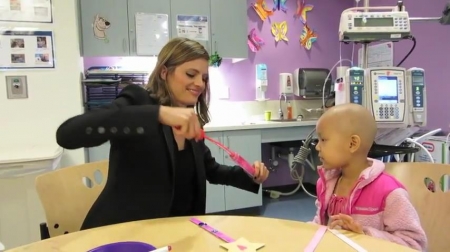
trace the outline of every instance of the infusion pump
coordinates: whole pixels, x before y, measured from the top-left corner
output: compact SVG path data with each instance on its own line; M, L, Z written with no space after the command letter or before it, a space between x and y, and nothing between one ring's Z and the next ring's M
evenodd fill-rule
M336 105L344 103L354 103L362 105L372 112L377 123L380 128L404 128L410 126L426 126L426 93L424 77L424 70L419 68L412 68L407 70L399 67L380 67L364 69L354 67L348 69L341 87L336 89Z
M399 128L408 126L409 122L408 113L408 106L406 103L407 99L406 70L403 68L392 68L388 69L384 68L370 68L366 70L366 74L368 86L367 95L368 99L366 106L373 114L377 123L391 127Z
M340 21L339 32L339 40L342 42L362 42L385 41L397 41L401 39L406 38L411 35L410 28L410 22L408 12L395 10L374 12L368 12L362 7L357 7L348 9L342 12ZM378 9L384 7L368 7L368 10L373 9ZM357 10L365 11L366 12L361 12Z

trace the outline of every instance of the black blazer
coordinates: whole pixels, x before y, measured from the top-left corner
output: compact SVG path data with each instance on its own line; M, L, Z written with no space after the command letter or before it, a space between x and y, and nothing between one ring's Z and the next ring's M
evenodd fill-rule
M110 140L110 158L108 178L104 189L90 210L83 224L82 229L139 220L166 217L170 216L173 197L173 186L175 167L175 154L176 148L171 127L159 123L159 106L156 100L152 99L146 90L136 85L128 85L111 104L100 109L87 112L69 119L58 128L56 135L58 144L65 149L74 149L98 146ZM197 185L197 200L194 207L196 215L205 214L206 196L206 180L213 184L220 184L233 186L241 189L257 193L260 187L238 166L225 166L217 163L208 148L203 141L190 141L194 154L196 167Z

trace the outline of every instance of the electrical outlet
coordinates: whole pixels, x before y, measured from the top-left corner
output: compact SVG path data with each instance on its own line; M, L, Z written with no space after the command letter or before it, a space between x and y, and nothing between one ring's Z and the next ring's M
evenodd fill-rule
M27 76L6 76L7 96L8 99L24 99L28 98Z

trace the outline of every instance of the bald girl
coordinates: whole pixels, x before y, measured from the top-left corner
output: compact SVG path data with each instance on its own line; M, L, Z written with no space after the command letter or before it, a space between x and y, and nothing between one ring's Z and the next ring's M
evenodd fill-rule
M370 112L360 105L352 104L344 104L329 109L319 120L316 127L319 140L316 149L322 162L322 166L318 168L319 178L316 185L318 198L316 202L317 210L314 222L321 225L326 225L332 229L343 229L357 233L367 235L397 243L421 251L426 251L427 243L427 238L421 226L418 214L411 203L407 192L398 180L384 172L385 166L381 161L368 158L368 153L374 141L377 130L376 123Z
M377 132L377 127L376 122L372 114L364 107L360 105L351 103L349 104L344 104L332 107L331 109L327 110L325 114L319 119L318 126L329 126L334 127L345 137L351 138L352 137L358 137L359 144L359 148L365 151L369 151L375 139Z
M367 156L376 136L377 130L376 123L371 113L365 107L355 104L344 104L333 107L326 111L318 121L316 128L317 134L319 138L319 142L316 148L322 161L324 169L332 169L341 168L346 170L350 177L357 177L363 169L368 167Z

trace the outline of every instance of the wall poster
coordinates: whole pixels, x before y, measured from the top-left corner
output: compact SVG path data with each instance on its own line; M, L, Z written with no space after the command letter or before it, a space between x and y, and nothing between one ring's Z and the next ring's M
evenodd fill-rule
M55 68L54 58L53 37L53 31L24 31L4 31L0 33L0 69L38 69Z
M153 56L158 55L160 51L163 47L169 40L169 14L142 13L135 13L136 31L136 51L137 55L142 56Z
M23 22L46 23L52 23L52 0L0 0L0 21L9 22Z
M177 15L177 25L176 23L177 31L177 37L183 37L188 38L193 40L208 41L209 39L209 29L208 18L207 16L191 15Z

